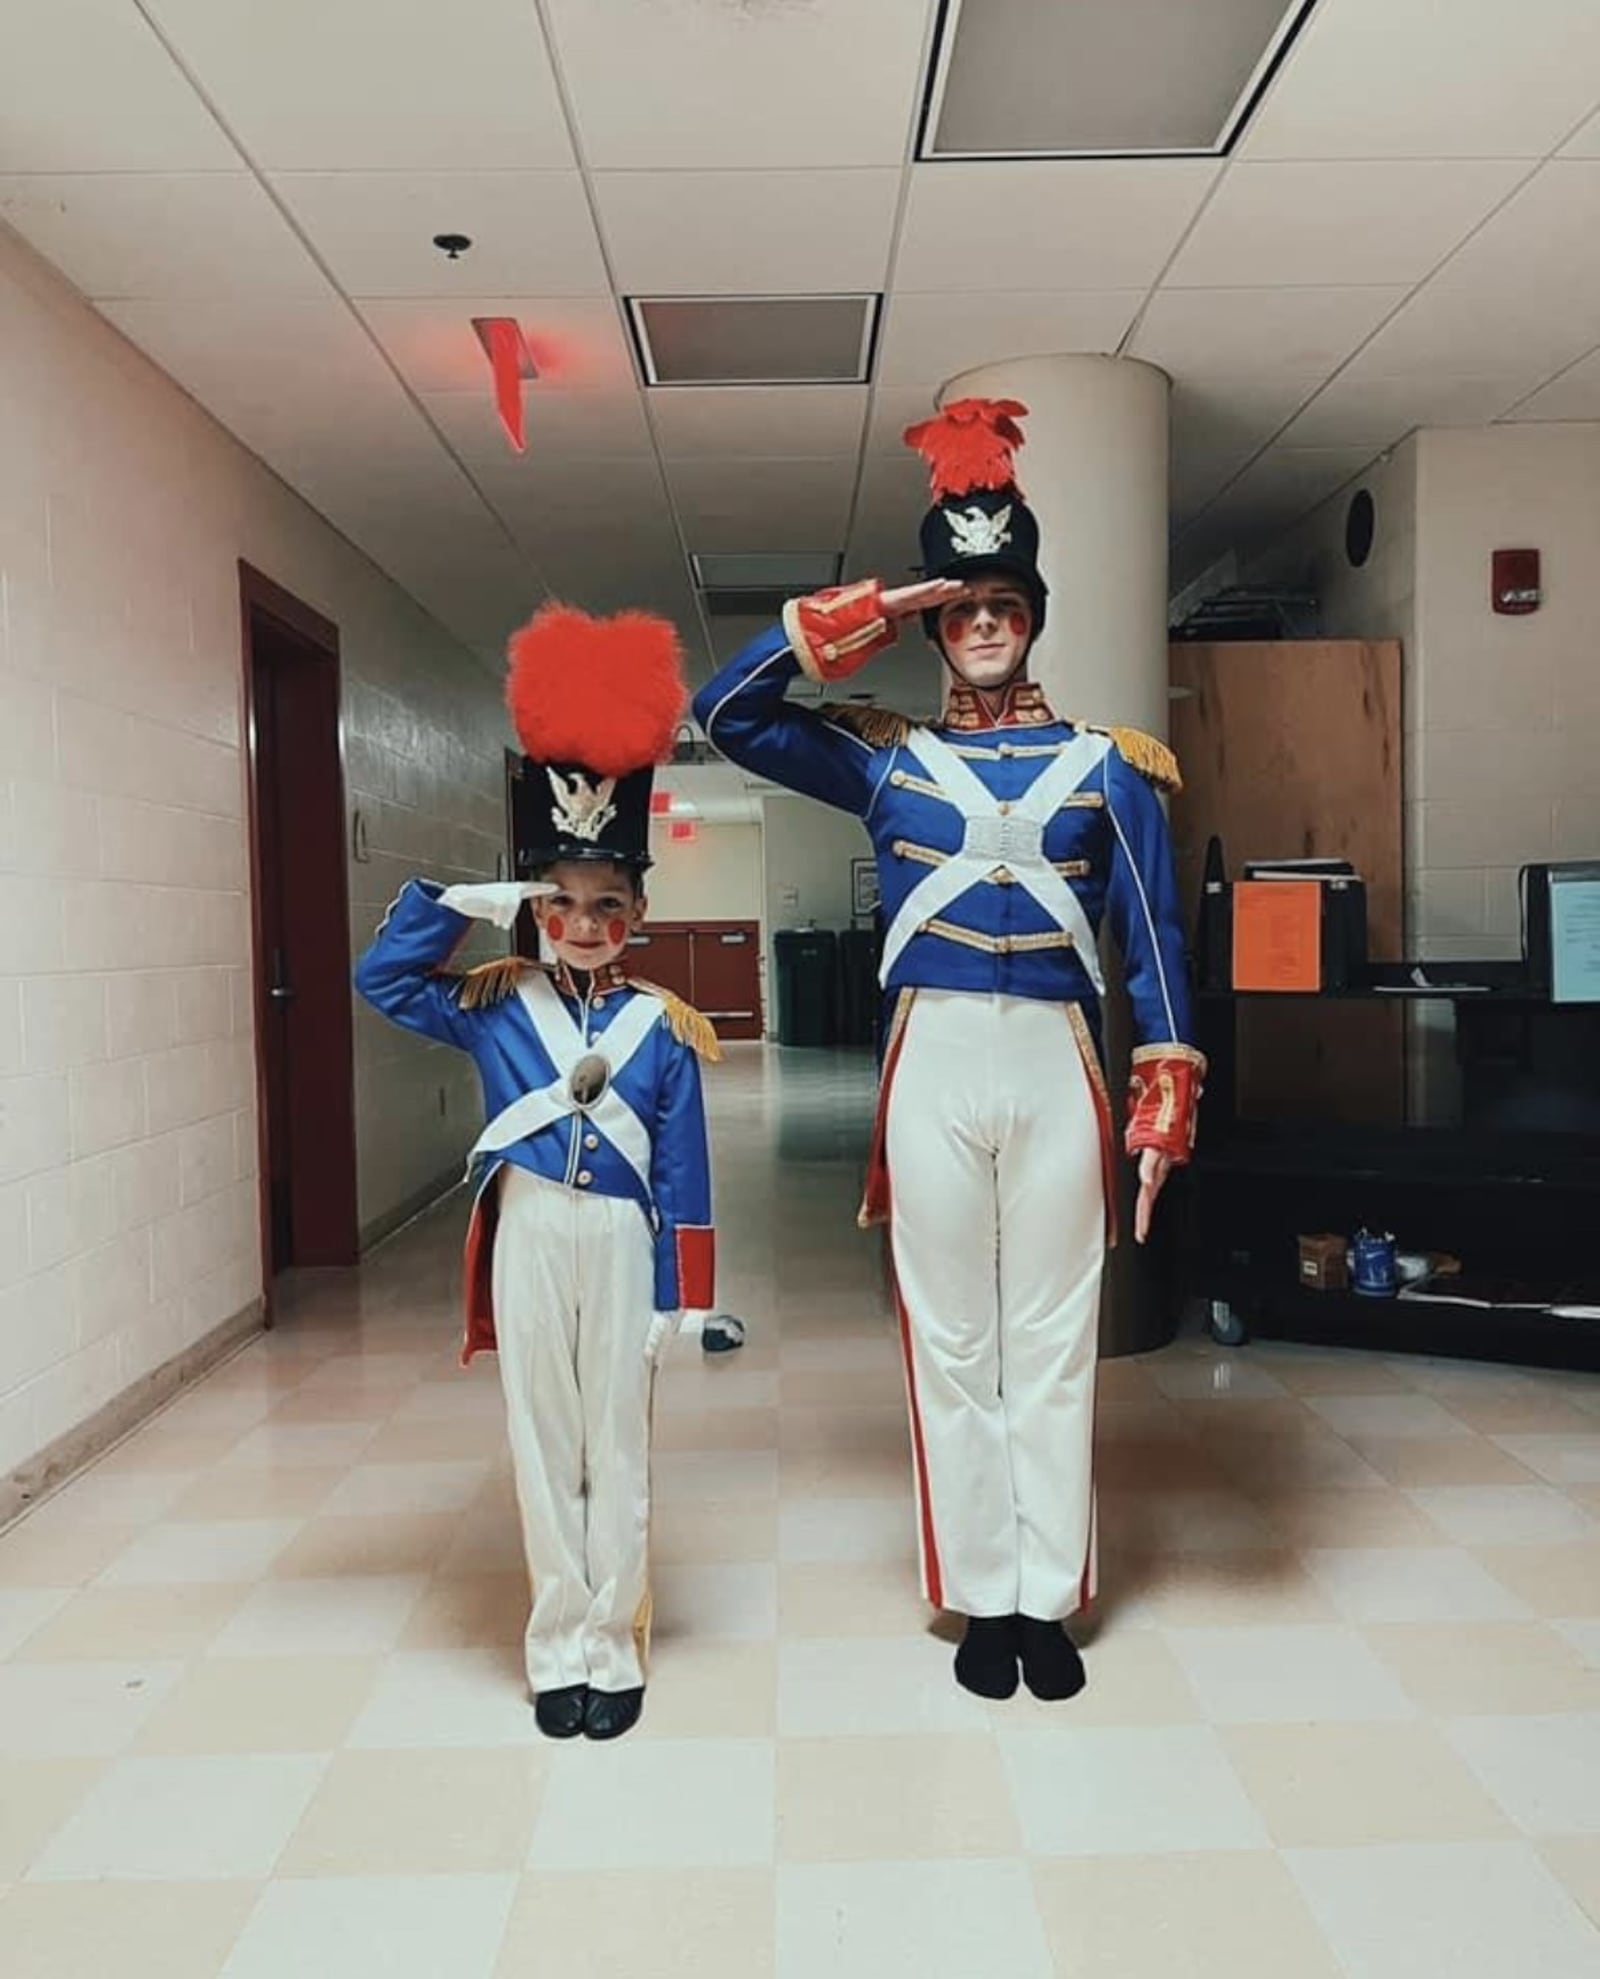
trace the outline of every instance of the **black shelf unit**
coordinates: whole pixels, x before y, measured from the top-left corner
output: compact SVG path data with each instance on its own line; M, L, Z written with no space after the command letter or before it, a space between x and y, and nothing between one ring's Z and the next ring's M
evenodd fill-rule
M1584 1369L1600 1369L1600 1322L1556 1315L1538 1303L1484 1307L1307 1290L1298 1280L1297 1235L1369 1227L1393 1229L1403 1250L1450 1253L1472 1274L1510 1278L1568 1303L1576 1286L1600 1289L1600 1006L1552 1006L1515 964L1431 965L1431 980L1417 986L1412 964L1375 965L1366 982L1337 1000L1394 1001L1396 984L1405 1000L1445 999L1457 1008L1457 1054L1466 1076L1466 1124L1459 1128L1357 1127L1318 1122L1270 1125L1238 1119L1233 1088L1238 995L1203 991L1199 1000L1201 1043L1212 1062L1196 1157L1187 1180L1182 1250L1184 1290L1209 1305L1216 1337L1234 1343L1250 1335Z

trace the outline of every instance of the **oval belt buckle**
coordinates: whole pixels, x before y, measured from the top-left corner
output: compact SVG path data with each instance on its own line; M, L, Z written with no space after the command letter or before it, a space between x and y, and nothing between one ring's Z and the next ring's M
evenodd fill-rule
M575 1108L586 1113L598 1104L608 1090L612 1074L611 1063L602 1053L589 1052L579 1059L572 1069L568 1081L568 1094Z

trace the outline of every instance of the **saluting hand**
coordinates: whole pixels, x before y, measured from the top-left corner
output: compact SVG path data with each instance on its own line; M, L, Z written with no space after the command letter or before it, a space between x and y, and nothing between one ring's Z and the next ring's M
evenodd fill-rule
M881 608L890 619L897 619L940 607L970 595L970 587L952 579L937 579L885 590L880 593Z

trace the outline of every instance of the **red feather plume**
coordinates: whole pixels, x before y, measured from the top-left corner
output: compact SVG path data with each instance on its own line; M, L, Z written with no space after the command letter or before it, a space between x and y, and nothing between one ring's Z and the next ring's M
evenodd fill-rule
M573 607L555 603L544 606L510 638L506 699L513 724L525 754L546 762L579 764L603 776L619 776L667 759L687 702L679 638L670 621L637 610L599 619Z
M933 499L965 495L977 490L996 490L1015 485L1013 450L1025 443L1016 419L1027 415L1028 408L1018 401L971 398L953 402L932 418L905 430L904 442L922 454L930 467Z

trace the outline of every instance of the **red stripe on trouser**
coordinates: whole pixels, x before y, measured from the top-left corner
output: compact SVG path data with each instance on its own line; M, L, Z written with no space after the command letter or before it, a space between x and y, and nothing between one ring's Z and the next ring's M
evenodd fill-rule
M912 1435L922 1546L925 1596L933 1606L943 1607L943 1585L932 1515L925 1445L917 1395L914 1355L909 1316L896 1275L893 1280L894 1301L899 1321L905 1365L909 1416Z

